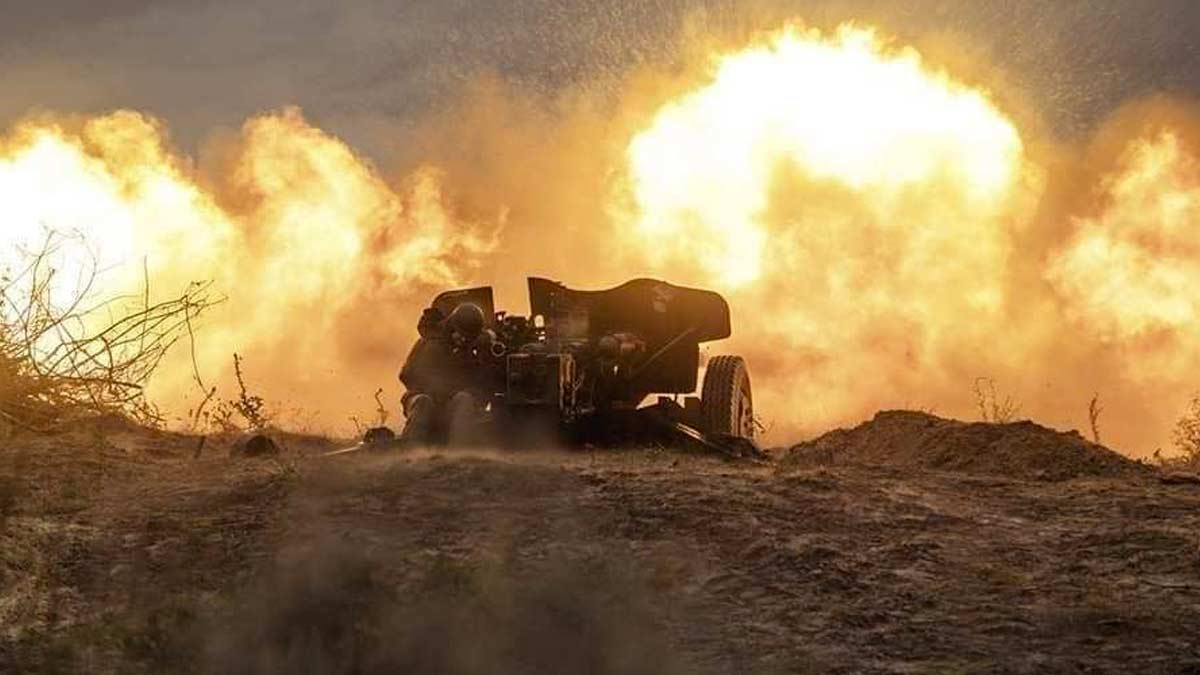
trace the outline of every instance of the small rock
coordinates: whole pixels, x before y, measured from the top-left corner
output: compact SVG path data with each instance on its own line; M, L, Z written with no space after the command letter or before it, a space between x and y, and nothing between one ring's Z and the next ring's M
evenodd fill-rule
M279 446L270 438L264 435L259 434L251 437L237 448L237 454L243 457L252 458L274 457L280 454Z
M396 442L396 434L387 427L377 427L368 430L364 436L363 444L374 447L383 447Z

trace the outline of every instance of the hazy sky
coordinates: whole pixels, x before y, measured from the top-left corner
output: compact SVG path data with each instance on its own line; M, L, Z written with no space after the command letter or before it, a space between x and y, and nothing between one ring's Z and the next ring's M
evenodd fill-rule
M212 0L7 0L0 29L0 125L37 108L89 112L132 106L164 117L186 147L216 127L235 125L254 112L290 104L301 105L312 119L372 153L381 129L395 129L432 110L471 77L487 70L532 91L549 95L570 84L599 87L634 62L669 58L684 15L716 31L749 15L792 16L822 25L855 18L877 24L902 38L946 34L969 40L1025 90L1049 122L1064 135L1083 131L1119 102L1150 91L1200 93L1200 4L1194 0L764 0L749 2L722 0L244 0L225 2Z

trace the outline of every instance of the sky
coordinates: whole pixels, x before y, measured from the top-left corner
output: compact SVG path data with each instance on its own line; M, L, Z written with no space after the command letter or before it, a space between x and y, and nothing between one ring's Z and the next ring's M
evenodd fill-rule
M310 119L362 150L386 160L395 137L484 74L548 100L574 86L603 90L635 64L670 61L685 27L722 34L731 28L765 26L791 17L822 27L852 19L873 24L902 40L950 39L973 50L1019 88L1051 128L1065 137L1081 135L1123 102L1151 92L1200 95L1200 4L1192 0L908 0L904 2L873 0L547 0L245 0L237 2L206 0L47 0L32 2L9 1L0 29L0 127L37 110L88 113L135 107L166 120L179 144L191 150L216 129L235 127L253 113L298 104Z

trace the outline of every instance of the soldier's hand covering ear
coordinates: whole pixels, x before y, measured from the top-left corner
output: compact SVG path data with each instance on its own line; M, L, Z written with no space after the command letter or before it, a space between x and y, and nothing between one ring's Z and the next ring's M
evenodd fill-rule
M418 323L418 332L421 337L426 338L432 338L437 336L441 331L442 324L445 318L444 314L439 309L432 307L425 309Z

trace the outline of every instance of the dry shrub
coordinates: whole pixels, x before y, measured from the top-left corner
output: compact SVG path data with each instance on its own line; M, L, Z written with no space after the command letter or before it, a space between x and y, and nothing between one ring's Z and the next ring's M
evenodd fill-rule
M192 283L180 294L165 300L152 299L148 278L140 297L95 298L99 272L94 264L77 280L62 279L52 263L60 237L51 233L38 251L18 252L17 267L0 274L0 419L19 429L46 431L89 417L115 415L147 424L161 424L162 418L144 395L145 385L167 352L180 340L191 337L193 324L205 309L217 302L207 283ZM65 283L73 283L74 292L65 301L60 298Z
M1100 418L1104 410L1104 408L1100 401L1099 393L1095 393L1089 403L1088 410L1089 423L1093 441L1098 444L1102 444L1100 429Z
M994 379L980 377L975 380L973 388L977 407L982 421L999 424L1008 424L1014 422L1020 412L1021 407L1019 403L1010 396L998 394Z
M1186 412L1177 422L1173 434L1174 443L1180 456L1166 462L1193 468L1200 468L1200 395L1195 395L1190 401Z
M206 397L194 415L193 428L197 427L198 422L203 421L202 428L209 432L228 433L247 431L257 433L266 430L271 424L273 417L268 411L265 399L250 392L246 383L243 369L245 360L237 353L233 354L235 376L238 389L238 397L219 401L211 411L203 409L217 392L215 387L209 390ZM238 422L239 417L243 422Z

